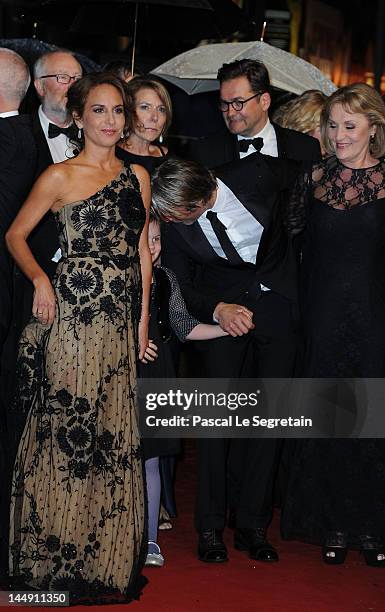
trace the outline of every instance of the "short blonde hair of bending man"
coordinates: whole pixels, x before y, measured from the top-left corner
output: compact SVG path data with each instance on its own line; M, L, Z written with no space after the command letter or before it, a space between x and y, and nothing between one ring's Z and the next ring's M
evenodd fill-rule
M281 106L277 108L273 116L273 120L282 127L292 129L303 133L311 135L320 127L320 120L321 112L324 107L328 97L319 90L307 90L295 99L290 100Z
M369 151L374 158L381 158L385 153L385 105L380 94L372 87L364 83L355 83L340 88L329 97L321 114L321 136L323 145L327 154L334 155L335 152L328 137L327 129L332 107L336 104L341 104L345 111L349 112L362 114L366 116L370 126L376 126L376 131L374 137L370 139L369 147Z

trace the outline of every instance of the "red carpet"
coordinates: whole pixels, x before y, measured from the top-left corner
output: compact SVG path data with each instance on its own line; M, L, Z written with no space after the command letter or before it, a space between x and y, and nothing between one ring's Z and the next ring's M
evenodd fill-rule
M158 569L144 569L149 582L144 590L140 601L125 605L104 606L99 608L79 606L75 610L94 610L120 612L188 612L192 611L271 612L385 612L385 570L367 567L357 551L349 552L344 565L334 568L320 562L320 548L296 542L283 542L279 536L279 517L275 516L270 532L272 542L280 551L280 562L270 565L254 562L232 547L232 532L227 530L225 537L230 559L228 563L216 565L205 564L197 560L195 552L196 542L192 512L194 500L195 477L193 443L189 442L186 446L185 458L178 463L177 482L177 500L179 516L173 520L174 529L167 532L161 532L159 540L166 560L165 567Z

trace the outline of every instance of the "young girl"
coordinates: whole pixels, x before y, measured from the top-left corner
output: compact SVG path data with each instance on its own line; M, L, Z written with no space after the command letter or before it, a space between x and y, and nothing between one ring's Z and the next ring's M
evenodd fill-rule
M153 266L153 279L151 296L149 336L152 340L149 348L145 354L145 358L149 360L146 364L140 363L138 375L142 378L174 378L176 374L171 352L170 343L175 335L180 341L191 340L206 340L227 335L220 326L201 323L188 312L175 275L171 270L160 265L161 241L160 225L158 220L151 216L148 237ZM148 550L146 565L160 567L164 565L164 559L157 541L157 536L161 489L161 483L158 458L177 454L180 450L180 441L176 439L143 439L143 445L144 449L148 500ZM157 359L153 360L156 354L154 344L158 351Z

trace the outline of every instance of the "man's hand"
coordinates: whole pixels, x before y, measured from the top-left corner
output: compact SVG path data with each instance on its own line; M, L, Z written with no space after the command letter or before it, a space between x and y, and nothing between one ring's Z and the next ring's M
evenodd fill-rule
M221 302L217 304L217 305L214 311L214 317L218 322L221 328L233 337L241 336L247 333L255 327L252 321L253 313L249 309L244 306L236 304L229 304Z

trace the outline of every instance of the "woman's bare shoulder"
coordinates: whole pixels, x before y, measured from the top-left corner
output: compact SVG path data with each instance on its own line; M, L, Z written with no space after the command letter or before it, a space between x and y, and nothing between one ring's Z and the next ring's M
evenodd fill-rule
M131 169L137 177L140 183L142 181L150 182L150 176L148 171L142 166L138 164L131 164Z
M54 182L58 182L59 184L67 182L72 175L74 169L72 165L68 164L69 159L68 161L51 164L46 170L42 173L41 178L45 180Z

